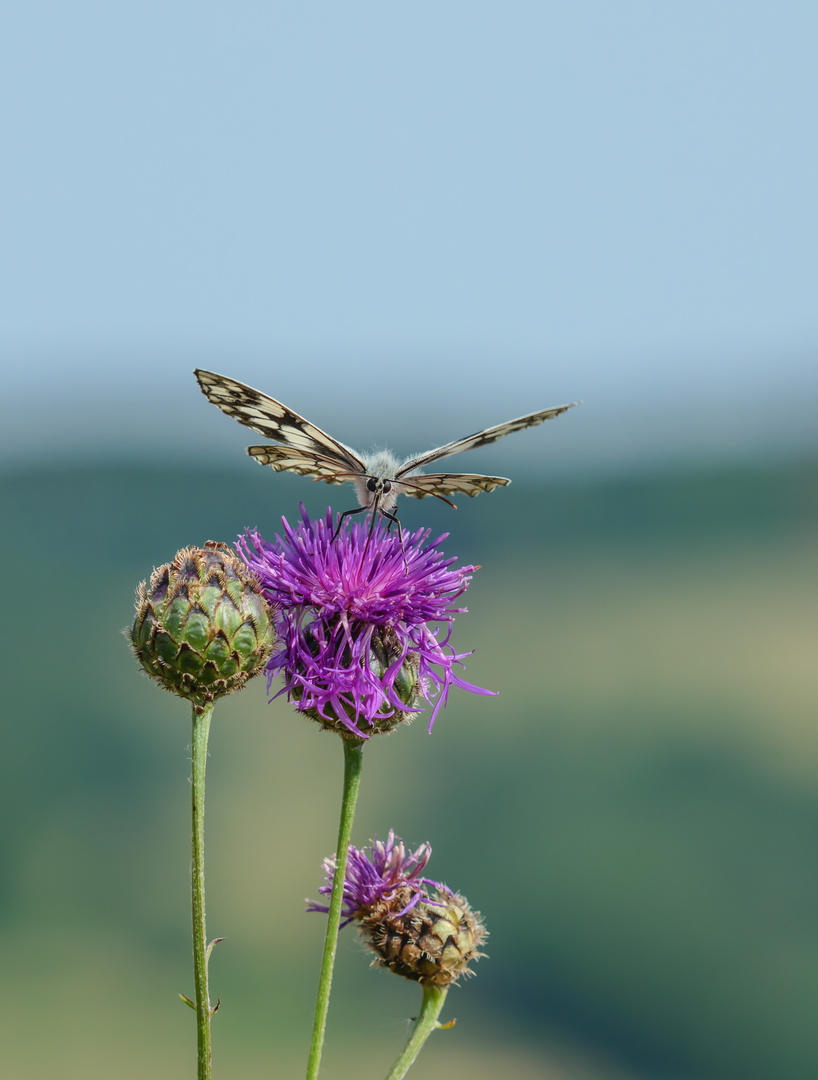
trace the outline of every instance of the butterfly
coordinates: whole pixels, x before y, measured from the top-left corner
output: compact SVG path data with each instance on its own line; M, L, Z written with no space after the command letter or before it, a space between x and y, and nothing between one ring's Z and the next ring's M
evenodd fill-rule
M277 471L289 471L331 484L340 484L350 480L355 486L360 507L345 512L341 518L370 510L386 518L397 524L396 499L401 494L416 498L435 497L455 507L449 496L464 494L471 497L510 484L507 478L465 473L420 473L420 469L445 457L490 444L506 435L535 426L560 415L580 402L575 402L526 415L448 443L436 449L400 460L387 450L376 450L369 454L360 454L331 436L278 401L229 377L196 368L194 373L202 391L211 403L241 423L269 439L274 445L255 445L247 448L247 453L262 465L268 465Z

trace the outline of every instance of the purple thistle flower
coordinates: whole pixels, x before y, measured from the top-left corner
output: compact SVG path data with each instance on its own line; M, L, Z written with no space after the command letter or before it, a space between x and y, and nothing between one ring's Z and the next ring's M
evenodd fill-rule
M454 615L467 610L452 604L467 588L475 566L452 569L455 558L446 559L437 549L448 533L428 544L429 530L420 530L400 540L387 532L384 523L344 525L336 538L331 509L323 520L311 521L301 505L301 522L294 529L282 518L284 535L270 544L252 529L237 541L238 551L262 584L266 599L278 608L277 636L281 646L267 664L268 688L275 676L283 672L287 697L326 726L358 738L389 729L418 712L421 697L432 705L429 732L452 684L477 694L492 694L456 676L453 669L470 653L456 653L449 643ZM445 624L433 631L429 623Z
M350 844L343 890L343 926L370 913L382 901L390 901L400 893L401 909L396 916L406 914L422 897L429 899L423 886L430 885L439 890L446 888L439 883L420 876L431 855L431 846L427 843L422 844L413 852L407 852L403 841L390 830L386 843L374 839L370 846L359 850ZM322 864L326 883L319 888L321 895L329 896L332 892L337 856L325 858ZM307 911L329 912L329 907L315 901L308 901Z

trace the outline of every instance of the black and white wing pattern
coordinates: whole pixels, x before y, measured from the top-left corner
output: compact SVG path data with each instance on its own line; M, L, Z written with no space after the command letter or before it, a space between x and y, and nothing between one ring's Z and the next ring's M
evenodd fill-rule
M509 434L541 424L564 413L580 402L572 403L529 414L475 433L467 437L456 440L429 452L413 456L402 463L396 478L401 480L405 475L445 457L488 445ZM439 474L448 478L450 474Z
M402 494L419 499L431 496L442 498L454 495L465 495L473 497L483 492L488 492L510 484L510 480L506 478L487 476L480 474L434 473L414 475L403 477L399 481Z
M465 494L471 497L510 484L508 478L462 473L420 473L423 467L448 456L488 445L509 434L535 426L564 413L578 402L533 413L479 432L401 461L385 450L360 455L281 403L240 382L212 372L196 369L195 375L205 396L222 411L270 440L274 445L249 446L246 452L257 461L278 471L290 471L332 484L354 481L360 506L390 517L400 493L416 498L434 496L452 504L449 496Z
M365 464L354 451L276 400L248 386L228 377L196 368L194 372L201 389L210 402L239 422L278 444L274 446L252 446L247 448L247 453L262 464L269 465L277 471L291 471L330 483L339 484L365 474Z
M362 474L363 469L352 470L346 467L337 459L332 459L312 452L286 446L259 445L247 447L247 453L262 465L269 465L276 471L289 471L331 484L340 484L353 480Z
M508 485L511 481L507 478L487 476L479 474L439 473L415 475L415 470L448 456L491 444L506 435L538 425L560 415L579 403L575 402L534 413L500 424L447 444L436 449L404 460L394 477L408 497L422 498L432 495L442 498L450 495L463 494L471 497Z

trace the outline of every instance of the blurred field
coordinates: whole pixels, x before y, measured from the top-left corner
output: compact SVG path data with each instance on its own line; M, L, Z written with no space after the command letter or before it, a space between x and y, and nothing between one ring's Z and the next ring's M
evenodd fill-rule
M574 1080L631 1080L638 1078L797 1080L818 1075L818 750L815 591L818 464L781 465L535 488L519 485L451 511L426 503L403 506L405 523L452 531L444 550L481 564L455 628L454 645L478 651L467 661L466 678L500 691L499 700L455 693L429 738L423 722L369 745L355 833L358 844L393 827L412 844L429 839L435 849L429 872L464 892L485 915L492 935L477 978L451 994L444 1015L459 1024L431 1041L418 1068L424 1077ZM5 605L0 905L2 1074L14 1080L192 1076L193 1017L174 997L191 991L188 952L188 717L186 707L139 676L118 630L130 620L134 584L185 544L227 539L251 523L269 535L306 494L314 512L326 507L327 488L249 468L237 473L67 469L1 476ZM260 680L216 710L208 780L208 931L226 938L212 961L214 992L223 999L214 1032L216 1075L245 1080L303 1073L322 933L321 917L303 914L303 897L316 895L320 860L334 849L341 748L279 701L268 707ZM417 1005L417 989L368 966L349 929L343 935L323 1076L381 1076L398 1051Z

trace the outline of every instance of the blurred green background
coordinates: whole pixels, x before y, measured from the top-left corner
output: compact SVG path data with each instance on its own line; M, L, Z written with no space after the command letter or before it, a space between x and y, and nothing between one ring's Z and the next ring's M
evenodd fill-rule
M429 737L422 721L368 745L354 840L359 844L394 827L409 843L432 842L431 874L465 893L487 918L492 937L476 978L451 993L445 1014L459 1023L428 1044L418 1075L599 1080L657 1077L801 1080L818 1074L818 801L814 582L818 462L759 465L511 488L452 510L424 503L403 506L405 523L452 531L443 550L481 565L454 630L457 649L474 649L465 677L501 692L496 700L455 692ZM135 583L185 544L232 538L247 524L270 535L306 495L313 514L325 508L328 489L246 466L236 471L80 467L22 471L3 475L4 650L2 893L3 1075L18 1080L191 1075L194 1019L174 995L192 990L188 940L188 708L141 676L118 630L130 621ZM342 759L340 744L280 701L267 705L262 679L216 708L208 778L208 931L226 939L213 956L216 1074L236 1078L300 1075L305 1058L323 929L322 917L304 914L303 898L317 895L321 859L333 850ZM350 928L343 935L324 1062L327 1077L382 1075L404 1038L418 1001L416 986L373 970Z

